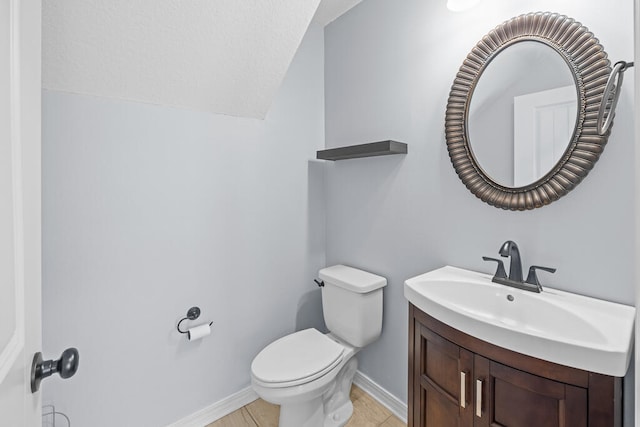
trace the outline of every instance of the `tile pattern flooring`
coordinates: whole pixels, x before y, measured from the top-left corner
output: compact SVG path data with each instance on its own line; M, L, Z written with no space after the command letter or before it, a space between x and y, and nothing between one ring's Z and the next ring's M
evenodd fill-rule
M356 386L352 386L351 397L354 407L354 412L346 427L402 427L406 426L403 422L396 417L387 409L366 393ZM279 407L259 399L205 427L278 427Z

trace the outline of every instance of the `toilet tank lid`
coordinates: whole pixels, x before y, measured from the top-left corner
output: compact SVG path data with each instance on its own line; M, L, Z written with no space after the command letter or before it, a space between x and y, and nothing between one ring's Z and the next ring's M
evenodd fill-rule
M355 268L343 265L334 265L320 270L319 275L320 279L327 282L350 291L360 293L367 293L386 286L387 282L386 278Z

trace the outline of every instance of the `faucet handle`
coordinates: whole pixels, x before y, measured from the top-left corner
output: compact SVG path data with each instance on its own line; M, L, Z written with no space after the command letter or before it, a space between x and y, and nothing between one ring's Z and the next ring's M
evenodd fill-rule
M507 277L506 271L502 260L494 258L484 256L482 257L484 261L493 261L497 263L497 269L494 278L499 278L506 279Z
M555 273L556 269L547 267L539 266L532 265L529 270L527 278L525 282L536 286L541 287L541 286L537 277L536 270L541 270L546 271L551 273Z

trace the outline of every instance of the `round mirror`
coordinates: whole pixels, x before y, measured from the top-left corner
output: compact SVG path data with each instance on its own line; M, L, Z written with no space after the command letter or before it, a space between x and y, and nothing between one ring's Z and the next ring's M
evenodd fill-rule
M529 185L546 175L560 160L571 143L577 119L578 91L570 68L560 54L546 44L534 41L522 41L509 46L496 55L483 71L473 92L469 108L468 133L470 149L480 168L498 184L511 188Z
M597 115L611 67L607 56L599 42L586 27L566 16L548 12L522 15L505 22L484 36L466 57L456 76L450 92L446 111L445 128L448 152L457 174L470 191L485 202L504 209L525 210L544 206L565 195L586 176L601 154L609 134L601 135L597 132Z

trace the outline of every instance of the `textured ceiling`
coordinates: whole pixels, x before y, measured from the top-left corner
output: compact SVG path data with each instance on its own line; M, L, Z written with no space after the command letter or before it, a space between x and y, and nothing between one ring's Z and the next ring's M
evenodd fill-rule
M244 117L264 118L305 32L314 16L320 0L43 0L43 87L48 89L133 100L149 103L182 107ZM352 0L328 0L331 4L320 10L316 20L323 24L334 19L346 3L358 3Z

